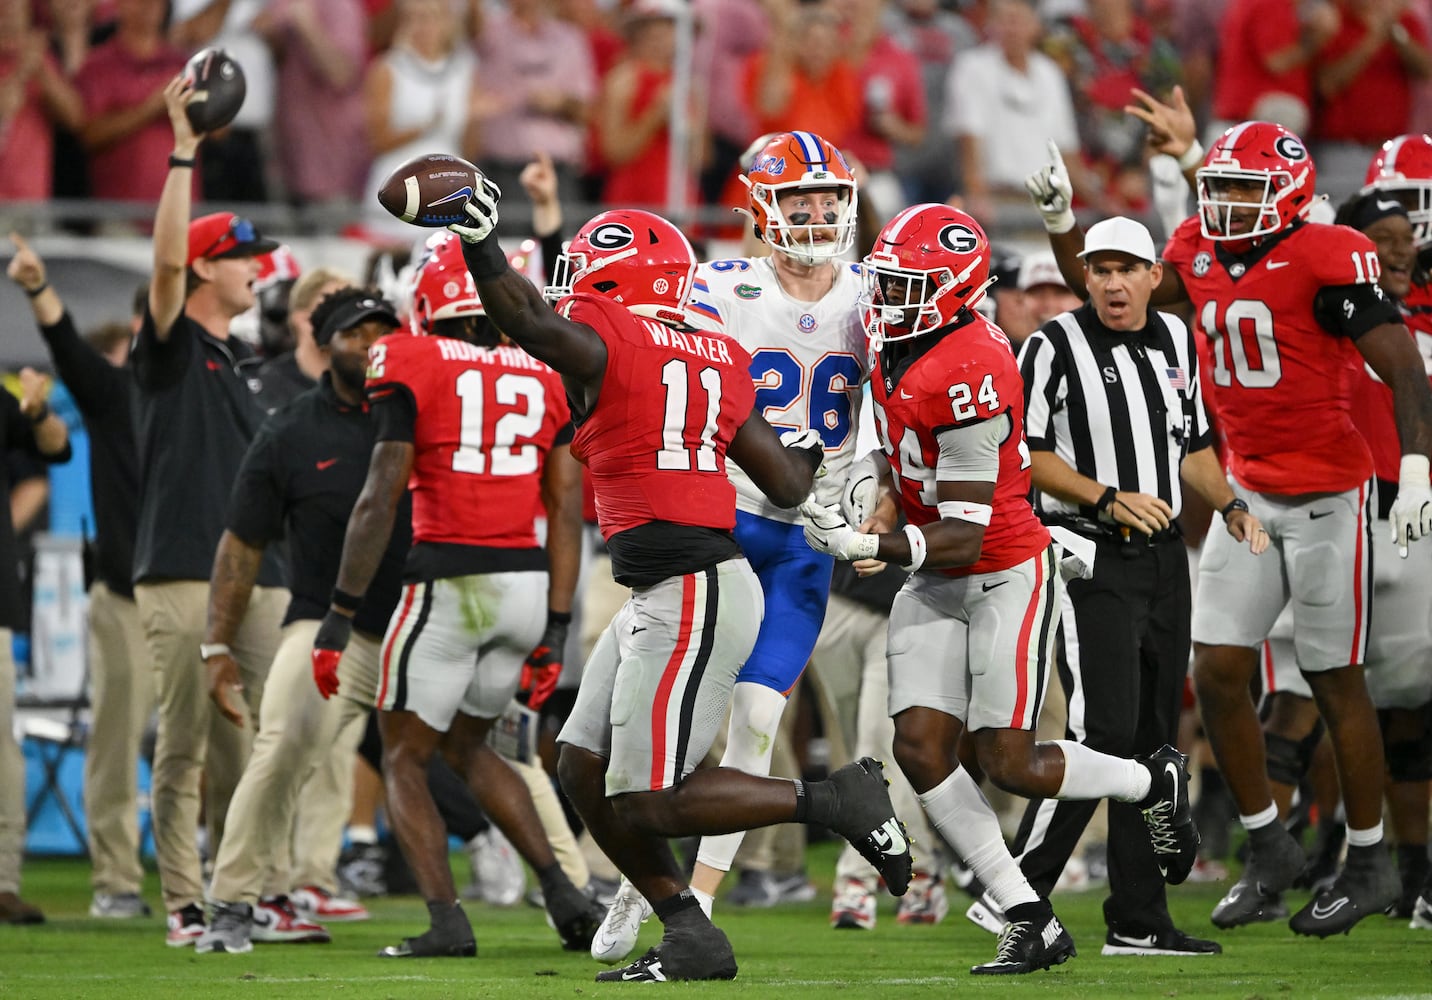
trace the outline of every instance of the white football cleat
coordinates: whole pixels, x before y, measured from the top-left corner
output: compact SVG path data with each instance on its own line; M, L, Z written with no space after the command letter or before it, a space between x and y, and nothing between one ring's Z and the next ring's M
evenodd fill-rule
M593 958L606 964L614 964L626 958L635 949L641 925L651 917L653 909L643 895L624 876L604 919L593 938L590 951Z

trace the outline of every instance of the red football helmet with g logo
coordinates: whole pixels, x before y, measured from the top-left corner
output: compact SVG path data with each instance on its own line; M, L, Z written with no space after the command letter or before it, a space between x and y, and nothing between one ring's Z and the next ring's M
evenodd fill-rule
M1432 136L1425 134L1407 134L1385 141L1370 163L1360 194L1380 193L1398 199L1406 209L1414 230L1414 235L1419 249L1432 244Z
M451 232L439 232L428 238L416 269L414 281L413 306L410 312L410 324L414 335L431 335L438 320L486 314L463 257L460 238Z
M672 223L653 213L637 210L617 210L601 213L580 228L557 263L553 283L544 292L552 303L566 295L579 292L600 295L620 303L634 313L672 323L686 323L686 305L692 291L696 268L696 254L684 234Z
M750 209L746 212L753 220L756 232L774 249L808 266L843 256L854 243L857 225L857 198L855 181L840 151L815 133L799 131L777 134L756 152L746 173L740 176L749 191ZM835 220L787 217L779 205L780 196L797 189L834 189L839 200Z
M1229 128L1209 149L1203 165L1197 172L1197 192L1203 235L1217 241L1249 239L1277 232L1293 224L1312 206L1315 195L1316 173L1312 158L1301 139L1283 126L1266 122L1245 122ZM1230 196L1230 189L1258 187L1262 194L1252 199ZM1256 217L1246 231L1237 231L1247 210L1256 210Z
M991 254L988 238L978 223L967 213L943 204L922 204L905 209L883 227L863 265L864 288L859 299L874 349L882 344L920 336L952 324L962 309L975 307L993 280L989 274Z

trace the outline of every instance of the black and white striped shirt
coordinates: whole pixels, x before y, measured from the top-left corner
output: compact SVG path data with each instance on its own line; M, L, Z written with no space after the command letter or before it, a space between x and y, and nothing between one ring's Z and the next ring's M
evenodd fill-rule
M1052 451L1080 474L1122 491L1147 493L1164 499L1176 515L1181 511L1180 463L1186 455L1213 443L1199 385L1197 358L1190 330L1178 317L1150 309L1146 326L1138 332L1111 332L1100 322L1092 305L1086 305L1055 317L1028 338L1020 353L1020 367L1025 385L1027 443L1032 450ZM1072 504L1035 491L1035 508L1040 515L1080 515L1094 519L1097 510Z

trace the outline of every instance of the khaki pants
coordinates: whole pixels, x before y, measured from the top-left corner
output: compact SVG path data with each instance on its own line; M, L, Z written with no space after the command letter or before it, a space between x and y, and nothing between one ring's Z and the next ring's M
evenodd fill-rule
M12 630L0 627L0 893L18 893L20 885L20 871L26 833L25 772L22 753L14 738L15 677L16 670L12 650Z
M97 581L90 587L89 630L92 718L85 757L84 796L93 887L96 893L124 894L140 892L143 877L138 820L137 765L142 737L154 707L153 674L136 603Z
M209 587L206 581L170 581L136 585L135 598L154 668L159 708L159 723L153 772L152 791L155 843L165 907L170 913L203 900L201 865L195 835L200 813L199 795L201 774L205 778L206 812L210 844L221 844L230 799L247 758L265 680L279 640L280 624L290 595L282 588L254 587L246 614L232 643L251 719L240 729L221 717L208 698L205 669L198 652L205 628Z
M528 787L532 800L548 841L564 872L576 887L583 888L590 882L591 873L585 856L578 845L561 804L551 777L539 762L524 763L504 758L507 763L522 776Z
M266 684L260 715L260 730L231 802L230 819L219 849L210 893L215 900L255 904L261 895L284 894L299 886L313 884L334 891L334 874L344 825L351 809L353 760L377 686L380 640L355 633L339 665L340 694L325 701L312 679L310 654L320 622L302 619L286 626Z

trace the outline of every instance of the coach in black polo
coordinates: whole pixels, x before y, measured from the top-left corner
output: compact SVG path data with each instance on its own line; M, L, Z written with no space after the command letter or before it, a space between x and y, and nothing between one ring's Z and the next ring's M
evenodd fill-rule
M1261 552L1269 538L1228 485L1216 455L1202 401L1193 338L1182 320L1147 306L1162 274L1152 238L1143 224L1118 216L1089 228L1083 254L1089 303L1049 320L1027 340L1020 354L1037 513L1068 548L1081 550L1092 575L1069 581L1061 613L1059 671L1069 702L1069 738L1118 756L1150 753L1165 743L1174 743L1190 650L1191 599L1187 555L1176 518L1181 508L1180 476L1223 514L1229 533ZM1175 928L1167 908L1165 885L1137 807L1109 802L1110 895L1104 906L1108 930L1103 954L1213 955L1222 949L1216 942L1194 939ZM1043 894L1051 891L1097 803L1043 800L1029 803L1013 849L1032 885Z

